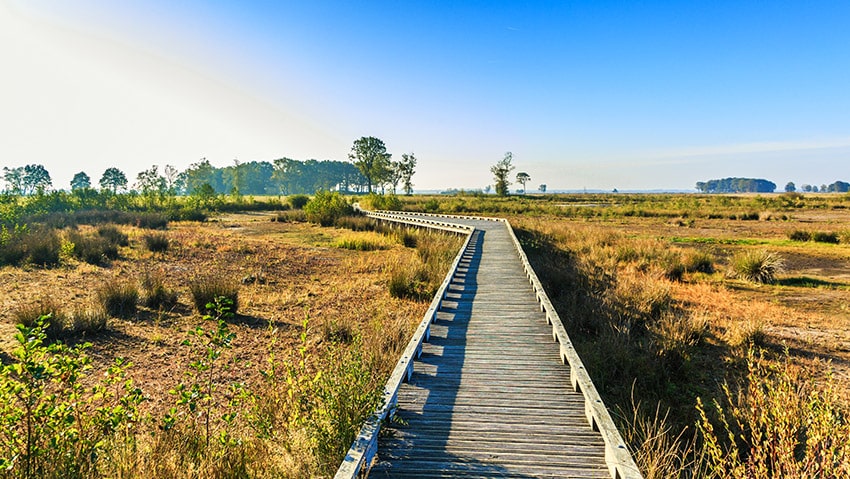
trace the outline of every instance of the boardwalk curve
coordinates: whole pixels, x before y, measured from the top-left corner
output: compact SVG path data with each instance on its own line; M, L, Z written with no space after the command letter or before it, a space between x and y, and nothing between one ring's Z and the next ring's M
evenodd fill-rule
M641 476L583 366L507 221L482 218L436 216L405 213L367 212L371 217L410 225L441 229L467 235L467 239L387 385L384 406L367 422L338 471L336 478L354 477L368 471L370 477L527 477L640 478ZM396 420L385 423L393 413Z

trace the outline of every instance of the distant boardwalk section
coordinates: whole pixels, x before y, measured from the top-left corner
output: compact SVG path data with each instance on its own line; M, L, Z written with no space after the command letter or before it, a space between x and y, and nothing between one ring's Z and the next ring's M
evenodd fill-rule
M369 477L452 477L641 478L639 472L575 352L557 316L506 221L479 218L430 216L405 213L368 213L378 219L453 231L469 237L388 383L382 410L364 427L337 474L337 478L355 477L369 470Z

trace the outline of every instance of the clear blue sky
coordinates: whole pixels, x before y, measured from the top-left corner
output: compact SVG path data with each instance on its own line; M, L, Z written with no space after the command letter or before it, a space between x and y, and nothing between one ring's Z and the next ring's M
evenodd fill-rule
M850 178L850 1L746 1L618 2L376 1L218 1L0 0L0 167L44 163L58 187L66 187L73 173L84 170L96 181L105 168L118 165L133 180L137 172L154 164L184 168L203 157L220 167L238 161L290 158L346 159L353 141L361 136L378 136L395 156L414 151L420 163L414 181L416 189L480 188L492 182L488 168L510 150L517 168L551 189L692 189L697 181L730 176L764 177L783 187L786 182L821 184Z

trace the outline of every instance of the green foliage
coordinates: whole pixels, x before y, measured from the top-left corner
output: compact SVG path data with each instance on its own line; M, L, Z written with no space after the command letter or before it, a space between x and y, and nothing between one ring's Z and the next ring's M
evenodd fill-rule
M294 209L303 209L310 200L310 196L302 194L291 195L291 196L287 197L287 200L290 206Z
M373 193L361 201L367 209L377 210L398 211L403 210L403 203L395 194L378 195Z
M763 179L741 178L726 178L719 180L710 180L706 182L698 182L696 185L697 190L704 193L732 193L761 192L770 193L775 191L776 187L775 183Z
M339 192L334 192L320 191L305 205L304 210L308 221L326 226L331 226L339 218L353 213L353 208Z
M811 381L803 381L786 359L783 364L772 364L750 351L747 361L748 375L740 391L734 391L728 385L723 388L725 395L721 400L712 400L709 410L700 399L697 406L700 414L699 431L704 443L704 453L709 472L704 477L740 479L755 477L835 477L850 477L850 412L842 404L840 390L831 376L826 379L823 386L818 387Z
M735 255L732 260L732 266L735 276L741 279L757 283L763 283L767 284L775 282L776 275L784 270L784 261L778 254L762 250L747 250Z
M512 152L506 152L503 159L498 162L489 169L494 176L496 194L503 197L508 195L508 188L510 184L509 175L515 168L512 164Z
M125 174L119 169L114 167L110 167L105 170L98 184L105 190L110 190L114 195L120 189L126 188L128 182Z
M134 443L130 432L139 418L138 405L144 400L141 392L126 376L125 371L130 365L119 358L100 380L86 381L91 359L85 353L88 343L72 347L60 343L46 344L45 326L49 318L41 317L31 326L19 325L15 336L18 346L12 354L11 361L0 368L0 474L10 478L85 478L95 476L112 461L112 445L123 442Z
M215 304L216 300L228 302L228 312L236 315L238 308L238 299L239 285L235 282L223 277L220 275L207 275L197 277L192 280L189 285L190 291L193 298L193 303L200 314L206 314L208 304Z
M136 314L139 295L139 291L137 287L128 281L112 280L103 284L97 291L97 295L99 302L107 313L113 317L126 318L132 318Z
M209 313L204 316L204 321L215 321L215 329L205 329L199 326L189 332L189 338L182 344L193 348L195 359L190 363L189 382L179 384L169 392L176 396L175 404L163 418L163 429L167 431L177 426L179 422L183 422L184 434L202 434L200 439L207 451L214 439L228 446L233 440L231 428L237 415L232 409L225 414L214 418L213 411L218 393L218 385L222 371L227 368L227 362L222 360L223 354L232 348L232 342L236 336L229 328L226 320L233 316L233 302L225 297L217 297L204 307Z
M374 185L382 184L388 178L390 171L390 160L392 155L386 152L386 147L381 139L373 137L362 137L355 141L349 154L349 158L355 165L366 180L368 191L371 194Z

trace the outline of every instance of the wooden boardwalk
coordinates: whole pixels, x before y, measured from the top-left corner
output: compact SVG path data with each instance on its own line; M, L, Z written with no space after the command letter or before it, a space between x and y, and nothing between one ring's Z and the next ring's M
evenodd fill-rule
M379 442L377 461L369 477L577 477L610 478L604 459L604 446L601 436L589 428L584 410L584 399L570 384L569 369L559 361L559 351L520 262L505 224L500 222L475 221L477 229L431 330L430 342L426 343L409 382L403 385L399 393L397 418L402 421L391 426L387 437Z
M430 340L421 345L421 356L413 362L408 381L398 388L395 421L384 424L369 477L418 478L467 477L554 478L609 478L623 474L606 463L606 445L602 435L588 423L589 414L585 396L574 387L569 366L563 363L562 346L553 340L553 329L528 278L507 222L453 218L442 220L476 227L430 326Z

